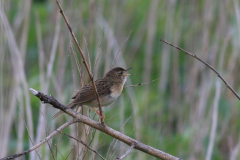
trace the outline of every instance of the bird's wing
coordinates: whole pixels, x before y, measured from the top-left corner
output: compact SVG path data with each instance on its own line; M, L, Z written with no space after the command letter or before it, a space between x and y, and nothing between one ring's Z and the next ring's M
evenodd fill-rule
M90 83L86 85L81 88L72 98L73 99L72 103L77 104L88 102L93 100L97 98L96 97L95 92L93 88L92 83ZM110 86L109 88L108 84L105 79L99 79L95 81L95 83L98 93L100 97L105 95L110 94Z

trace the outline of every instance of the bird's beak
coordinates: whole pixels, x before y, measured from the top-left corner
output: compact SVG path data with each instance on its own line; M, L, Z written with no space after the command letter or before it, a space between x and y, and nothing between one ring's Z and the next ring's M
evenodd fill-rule
M129 77L127 76L133 75L135 74L124 74L124 76Z
M125 72L124 76L127 77L131 75L135 75L133 74L126 74ZM131 69L133 68L128 68L130 69L126 69L126 72Z
M130 68L125 71L127 71L133 69L131 68Z

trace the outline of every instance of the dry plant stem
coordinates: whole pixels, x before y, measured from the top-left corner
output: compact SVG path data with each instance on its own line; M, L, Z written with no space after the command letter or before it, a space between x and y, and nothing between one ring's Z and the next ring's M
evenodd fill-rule
M72 152L75 146L73 146L71 150L65 159L67 160L68 158Z
M239 138L238 142L235 147L231 150L230 155L230 156L229 160L236 160L239 150L240 146L240 140Z
M95 130L91 140L90 141L89 145L88 146L90 147L92 143L95 136L96 130L95 128ZM87 148L83 157L83 160L86 155L88 151L88 148ZM96 113L95 113L92 119L94 120L94 119L96 115ZM92 128L93 127L90 127L90 132ZM90 117L90 116L89 115L89 117ZM88 137L87 136L87 138L88 138Z
M177 49L182 51L188 55L193 57L194 58L198 60L207 66L213 71L215 72L220 79L224 82L227 87L228 88L233 92L236 97L240 100L240 97L237 93L228 83L220 74L217 70L215 70L212 66L205 62L203 60L199 58L195 55L187 51L186 51L183 49L168 42L164 40L161 39L159 40L175 48L177 48Z
M62 158L63 159L65 160L66 158L65 159L58 148L57 147L57 151L58 151Z
M72 30L68 21L65 15L59 2L57 1L59 0L56 0L56 2L60 10L60 12L62 15L65 21L72 36L77 46L81 56L83 60L83 62L86 68L88 73L94 89L97 99L99 105L100 117L102 126L103 125L105 125L103 117L103 113L100 100L97 90L97 89L94 82L93 77L90 71L87 63L80 46L73 32L72 31Z
M105 160L107 160L105 158L96 151L91 148L86 144L82 141L77 139L78 138L75 138L65 133L61 132L59 133L66 135L64 136L68 136L68 137L73 139L87 147L88 149L95 153L100 157Z
M15 159L15 158L20 157L35 150L41 146L46 142L55 136L58 132L62 130L68 126L78 121L75 119L73 119L69 121L64 124L56 130L53 132L47 137L31 148L21 153L10 156L3 158L0 159L0 160L4 160Z
M35 96L39 98L42 102L51 104L53 107L59 109L76 119L77 122L81 122L99 130L123 142L129 145L130 146L134 144L135 145L134 148L138 150L142 151L157 158L160 158L164 160L180 160L180 158L175 157L169 154L154 148L150 146L144 144L136 140L129 137L124 134L113 129L106 125L104 127L102 124L91 119L78 113L64 105L63 105L51 96L48 96L31 88L30 90Z
M77 67L78 69L79 75L81 75L81 71L79 62L77 56L77 55L74 49L71 39L70 38L69 45L70 43L70 47L74 56L74 58L76 62ZM81 80L81 77L80 78Z
M103 32L102 38L100 44L98 48L98 51L96 57L94 66L93 73L95 73L95 70L97 63L100 51L100 50L102 43L104 35L104 29Z
M127 152L122 156L119 158L115 158L118 160L122 160L123 159L130 154L131 150L133 149L135 145L134 144L132 145L131 146Z
M55 155L57 160L57 153L58 151L57 144L55 144L56 151Z
M149 82L141 83L139 83L135 85L129 85L123 88L133 87L136 87L142 85L146 85L160 79L161 78L158 78Z
M28 126L24 117L24 112L23 114L20 108L19 109L20 115L22 118L26 129L29 137L29 139L33 146L34 146L33 140L31 139L29 131ZM39 158L40 159L41 159L39 154L36 149L35 151L37 154Z
M131 30L127 38L123 43L122 45L119 49L116 55L115 56L115 57L112 63L111 68L113 68L113 65L120 51L126 42L129 38L131 34L132 31Z
M207 152L206 159L204 160L211 160L214 146L214 142L216 135L217 125L218 113L218 109L219 103L221 92L221 83L219 79L216 84L216 91L214 101L214 103L212 117L212 123L210 135L208 147Z
M33 124L32 115L32 111L30 101L30 96L27 91L28 89L28 85L26 75L24 68L24 65L23 60L21 56L21 53L11 27L5 14L3 10L1 4L0 7L0 19L2 20L5 29L4 32L6 32L8 43L11 55L12 62L16 63L13 68L17 68L17 78L19 78L22 85L24 94L25 94L26 112L29 129L29 136L33 139L34 139ZM32 144L29 140L29 145L31 146Z
M91 63L90 56L88 48L88 44L84 36L83 37L83 38L85 42L86 48L87 56L89 63L89 70L93 72L92 73L94 72L91 70Z

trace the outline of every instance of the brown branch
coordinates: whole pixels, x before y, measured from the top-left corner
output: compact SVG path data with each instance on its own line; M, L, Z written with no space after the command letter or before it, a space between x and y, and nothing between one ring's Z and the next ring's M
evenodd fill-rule
M123 142L129 145L130 146L134 144L135 145L134 148L138 150L142 151L148 154L164 160L180 160L180 158L175 157L169 154L154 148L150 146L144 144L136 140L131 138L120 132L113 129L106 125L105 126L101 125L101 123L95 121L89 118L78 113L64 105L60 103L51 96L48 96L44 94L33 89L30 89L31 92L42 101L42 102L51 104L53 107L61 110L74 118L77 122L81 122L99 130Z
M70 32L76 44L81 56L83 60L83 62L86 68L91 81L96 95L99 107L101 123L104 126L105 125L103 117L103 113L100 100L97 90L96 86L95 85L93 77L89 69L88 65L84 56L81 48L73 32L72 33L72 28L71 28L69 23L66 17L58 0L56 0L56 2L60 10L60 12L62 15Z
M91 148L86 144L82 141L77 139L77 138L71 136L65 133L61 132L60 133L62 134L69 137L70 138L71 138L82 144L90 150L95 153L100 157L105 160L107 160L105 158L96 151Z
M115 158L118 160L121 160L125 158L126 156L130 154L131 150L133 149L135 145L134 144L132 145L131 146L125 154L119 158Z
M217 70L216 70L209 64L205 62L201 59L199 58L195 55L183 49L168 42L164 40L161 39L159 40L175 48L177 48L177 49L182 51L188 55L198 60L204 64L217 74L218 77L224 82L227 87L228 88L233 92L236 97L240 100L240 97L237 93L228 83L220 74Z
M28 153L36 149L46 142L54 136L63 129L71 124L78 122L81 122L99 130L131 146L134 144L134 148L138 150L142 151L157 158L159 158L165 160L180 160L180 158L175 157L169 154L142 143L136 140L129 137L124 134L113 129L106 125L104 127L102 124L91 119L78 113L64 105L60 103L55 99L51 96L48 96L44 94L33 89L29 90L44 103L48 103L52 105L53 107L61 110L74 118L70 121L67 122L52 133L47 137L34 146L32 148L21 153L0 159L0 160L4 160L13 159L19 157Z
M142 85L146 85L160 79L161 78L158 78L149 82L141 83L137 83L139 84L126 86L123 88L134 87Z

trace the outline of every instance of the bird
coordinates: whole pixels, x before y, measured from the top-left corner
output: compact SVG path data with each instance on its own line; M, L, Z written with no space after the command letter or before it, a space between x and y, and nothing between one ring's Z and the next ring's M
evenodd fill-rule
M127 74L126 72L133 68L125 69L124 69L120 67L116 67L107 72L104 77L93 82L95 83L102 107L106 107L110 105L121 95L123 88L128 76L133 75L135 74ZM96 94L92 85L92 83L90 83L80 88L76 93L71 99L73 99L73 101L68 104L67 107L74 109L77 107L83 106L83 105L94 109L94 111L99 115L100 119L101 117L100 113L95 108L99 108L97 99ZM56 118L58 116L64 112L62 111L57 112L52 118L52 120ZM103 115L104 120L105 119L105 115Z

